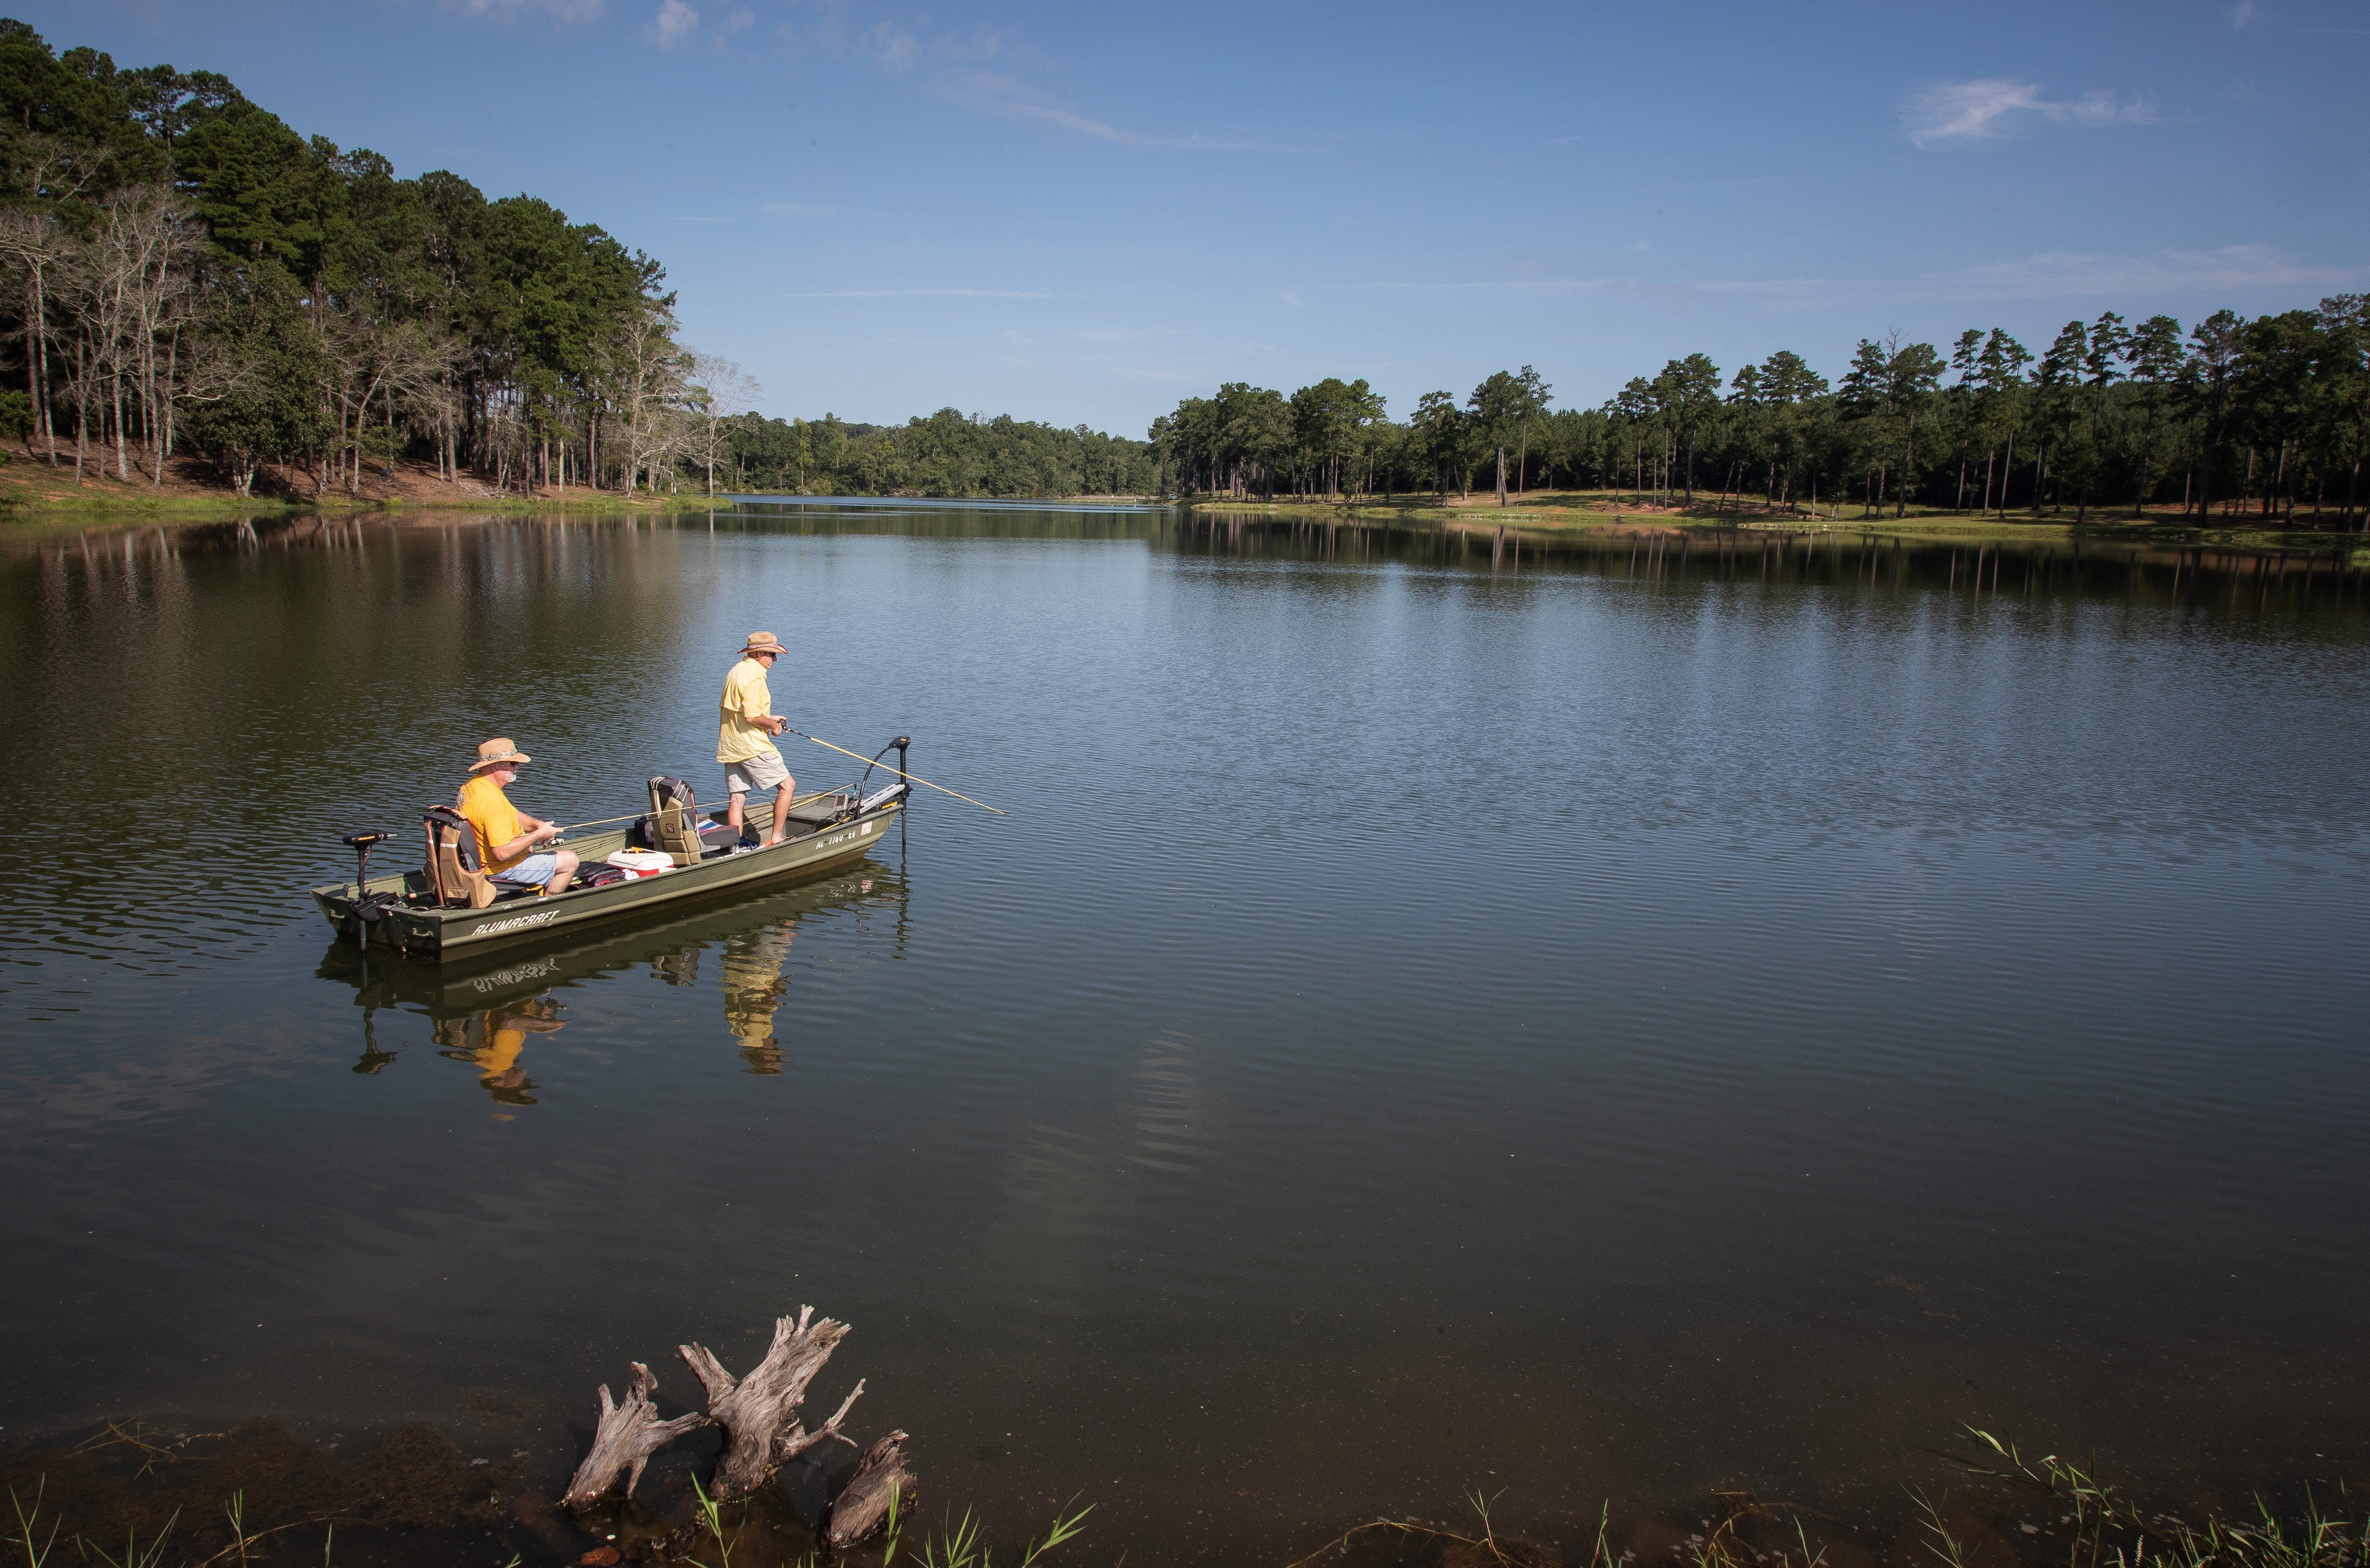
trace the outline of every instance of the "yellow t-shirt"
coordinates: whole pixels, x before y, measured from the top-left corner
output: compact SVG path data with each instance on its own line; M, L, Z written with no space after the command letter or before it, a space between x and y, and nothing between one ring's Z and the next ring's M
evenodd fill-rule
M765 667L754 658L744 658L735 664L727 676L720 700L720 729L716 761L722 765L739 762L762 755L780 756L766 728L753 721L771 715L771 702Z
M533 847L505 860L496 859L495 849L518 838L521 830L515 810L501 789L489 776L481 773L472 777L458 793L458 810L469 820L477 835L482 867L488 875L507 869L526 858Z

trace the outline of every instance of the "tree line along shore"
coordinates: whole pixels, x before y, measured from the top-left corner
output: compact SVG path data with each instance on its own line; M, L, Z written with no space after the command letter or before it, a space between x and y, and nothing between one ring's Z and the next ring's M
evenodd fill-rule
M1444 390L1425 394L1405 423L1394 423L1368 383L1328 379L1286 395L1237 383L1182 402L1150 432L1162 481L1182 491L1240 499L1304 501L1490 492L1501 506L1534 486L1593 493L1633 509L1737 511L1749 503L1790 514L1905 518L1914 511L2088 522L2166 513L2201 526L2360 529L2365 518L2360 470L2370 423L2370 301L2350 293L2250 320L2225 309L2187 329L2162 314L2131 324L2115 312L2068 323L2038 355L2000 328L1962 332L1947 357L1929 343L1863 338L1834 384L1789 350L1726 375L1705 353L1673 360L1595 408L1555 408L1550 387L1532 366L1491 374L1461 401Z

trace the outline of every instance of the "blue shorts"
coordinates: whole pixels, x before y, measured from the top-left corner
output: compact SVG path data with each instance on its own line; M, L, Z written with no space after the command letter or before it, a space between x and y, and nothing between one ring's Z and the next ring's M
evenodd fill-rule
M546 885L554 879L558 871L558 858L555 853L541 852L530 854L512 867L493 874L491 879L498 882L520 885Z

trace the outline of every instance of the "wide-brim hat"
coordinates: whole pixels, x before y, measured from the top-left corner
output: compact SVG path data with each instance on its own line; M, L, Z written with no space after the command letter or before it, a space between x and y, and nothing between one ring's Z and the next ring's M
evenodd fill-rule
M780 655L787 652L787 648L773 633L765 630L750 633L741 652L741 658L759 653Z
M504 763L523 764L532 761L529 755L518 750L509 738L497 738L484 742L478 747L477 760L468 770L473 773L492 766Z

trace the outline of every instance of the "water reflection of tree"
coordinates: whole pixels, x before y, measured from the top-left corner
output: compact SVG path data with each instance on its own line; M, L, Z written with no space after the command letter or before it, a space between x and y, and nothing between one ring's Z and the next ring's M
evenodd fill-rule
M788 992L789 981L781 974L795 935L795 920L727 939L722 957L724 1007L728 1030L737 1040L751 1074L779 1075L785 1054L778 1045L774 1025L775 1014Z
M528 1091L535 1087L520 1061L528 1034L556 1034L563 1025L558 1004L546 994L477 1013L467 1013L436 1020L432 1033L442 1057L472 1064L480 1070L479 1082L498 1104L524 1106L537 1103Z

